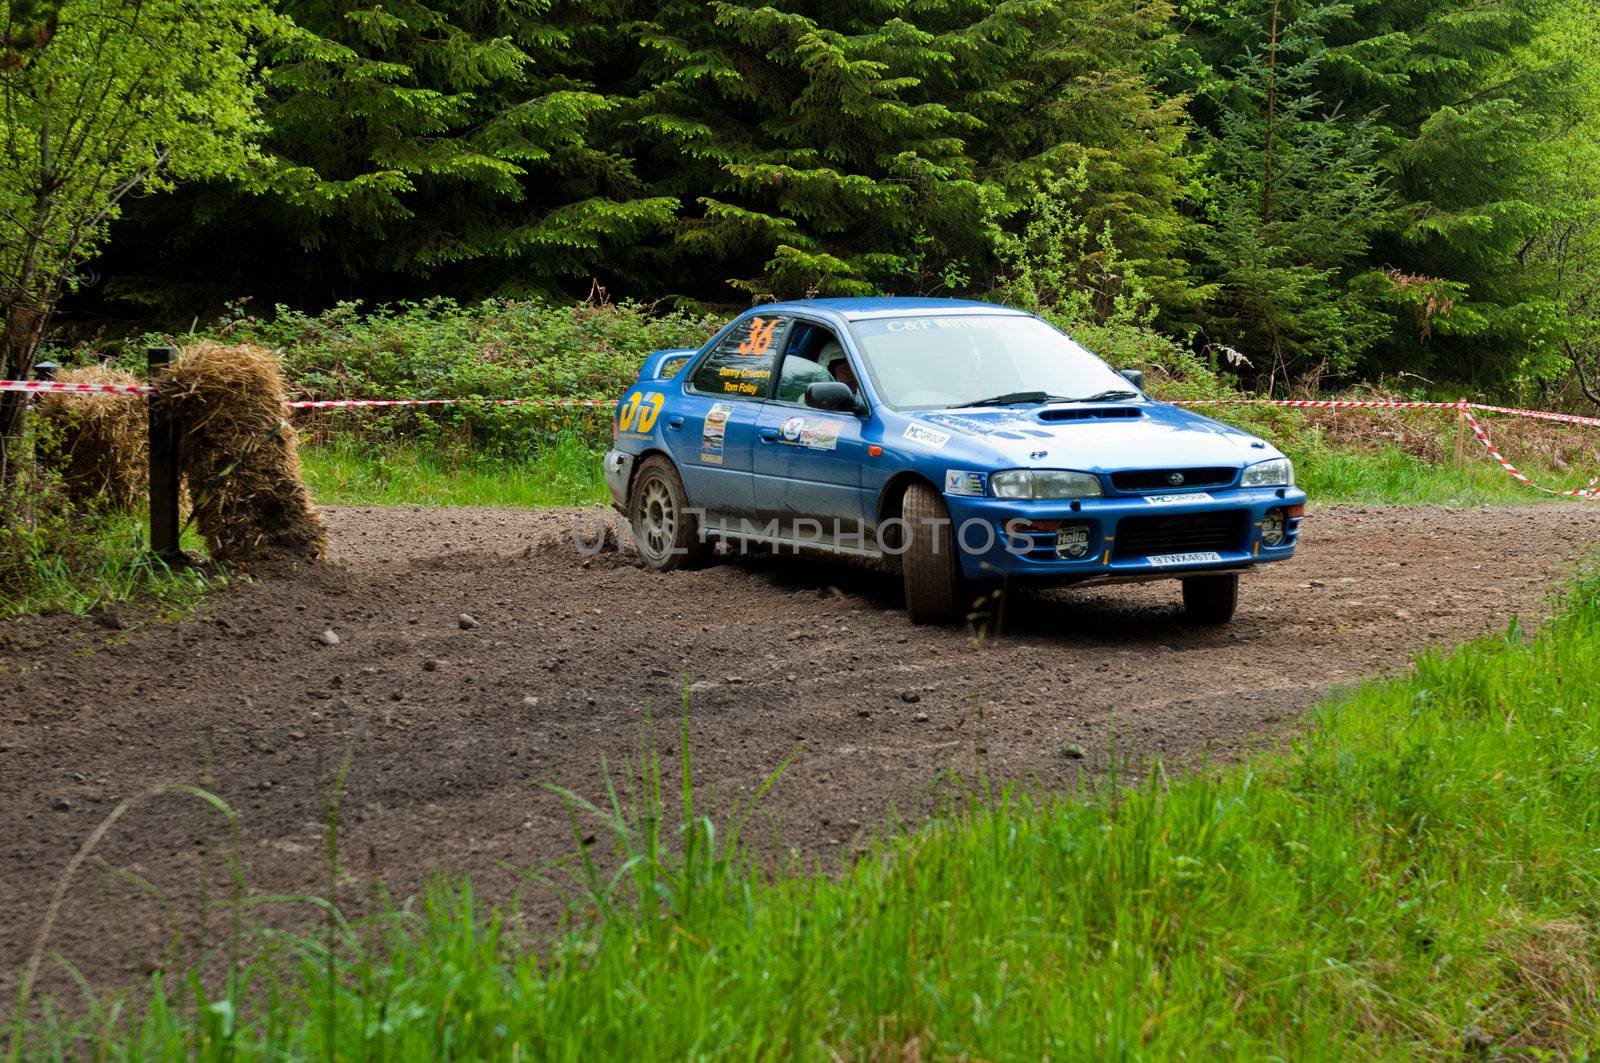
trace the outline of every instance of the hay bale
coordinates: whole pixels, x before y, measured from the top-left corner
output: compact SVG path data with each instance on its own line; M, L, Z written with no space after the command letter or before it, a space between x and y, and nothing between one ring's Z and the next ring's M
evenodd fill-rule
M243 565L284 554L310 559L320 559L326 546L326 529L301 478L297 434L287 421L286 388L278 361L273 352L248 344L226 346L204 343L184 349L175 363L155 379L152 400L164 404L181 423L183 477L197 527L206 538L213 559L226 564Z
M148 481L147 409L144 399L135 395L44 393L37 400L36 413L54 427L61 458L60 471L64 490L75 507L133 508L143 499ZM99 365L64 370L57 379L66 383L131 385L140 381L132 375Z

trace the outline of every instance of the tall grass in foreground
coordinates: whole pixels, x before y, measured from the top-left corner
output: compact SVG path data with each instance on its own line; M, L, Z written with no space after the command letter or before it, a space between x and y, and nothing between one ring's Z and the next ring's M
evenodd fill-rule
M609 824L619 861L580 864L581 908L600 918L542 947L513 932L517 916L480 906L467 883L436 886L417 907L275 943L257 962L209 980L177 973L151 983L146 1004L96 1002L81 1024L52 1019L28 1028L28 1055L109 1058L567 1059L799 1058L804 1059L1405 1058L1492 1054L1510 1058L1590 1058L1600 1033L1600 576L1581 579L1560 614L1531 639L1514 626L1503 636L1420 657L1409 677L1366 686L1319 708L1302 738L1236 766L1174 778L1157 768L1131 790L1113 782L1087 796L1031 797L1015 790L974 796L965 807L914 832L893 835L846 869L766 868L695 810L686 757L679 799L646 754L632 806L595 794L601 809L574 808L580 834L596 812Z

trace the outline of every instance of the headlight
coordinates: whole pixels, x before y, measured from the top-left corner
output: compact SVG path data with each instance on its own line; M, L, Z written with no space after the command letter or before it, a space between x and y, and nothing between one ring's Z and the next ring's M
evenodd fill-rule
M1293 486L1294 482L1292 463L1286 458L1276 458L1254 464L1244 470L1241 487L1254 487Z
M991 493L998 498L1038 500L1065 500L1101 496L1103 492L1099 480L1088 473L1058 470L1011 470L992 474L989 479Z

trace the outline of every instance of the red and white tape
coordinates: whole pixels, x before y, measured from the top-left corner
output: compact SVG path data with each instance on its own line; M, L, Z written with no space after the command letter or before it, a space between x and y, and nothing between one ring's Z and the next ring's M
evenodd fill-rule
M1562 490L1537 485L1502 456L1471 410L1579 425L1600 426L1600 418L1466 402L1435 402L1380 400L1280 400L1242 397L1221 399L1175 400L1169 404L1177 406L1233 405L1267 405L1292 408L1333 409L1356 408L1455 409L1495 461L1512 477L1532 488L1553 495L1600 499L1600 475L1581 488ZM300 400L285 403L290 409L330 409L477 404L505 406L529 406L549 408L612 408L615 401L607 399L546 399L524 398L496 399L471 397L461 398L380 400L376 399ZM146 396L153 390L147 385L100 384L48 381L0 380L0 391L42 393L103 394Z
M469 397L416 400L302 400L286 402L287 407L297 409L319 409L373 407L421 406L467 404L506 405L528 405L542 407L615 407L615 400L591 399L533 399L529 398L495 399Z
M1465 401L1451 402L1434 402L1379 400L1280 400L1253 398L1230 398L1226 399L1176 400L1168 404L1180 406L1219 405L1266 405L1297 408L1384 408L1473 410L1579 425L1600 426L1600 418L1521 408L1506 407Z
M414 400L298 400L285 403L286 407L297 409L452 405L462 404L525 405L548 407L613 407L615 400L557 399L535 399L529 398L495 399L468 397ZM0 391L39 393L106 394L148 396L153 389L145 385L98 384L69 382L0 380Z
M134 395L148 395L152 389L144 385L96 384L31 380L33 381L0 380L0 391L47 393L115 394Z
M1600 496L1600 475L1591 480L1585 487L1564 490L1549 488L1535 483L1519 470L1502 455L1472 413L1462 406L1462 415L1475 436L1493 458L1509 475L1530 487L1551 495L1593 498Z
M1179 406L1220 405L1268 405L1299 408L1406 408L1429 409L1456 409L1462 404L1455 402L1428 402L1377 400L1277 400L1240 397L1224 399L1174 400L1167 404Z

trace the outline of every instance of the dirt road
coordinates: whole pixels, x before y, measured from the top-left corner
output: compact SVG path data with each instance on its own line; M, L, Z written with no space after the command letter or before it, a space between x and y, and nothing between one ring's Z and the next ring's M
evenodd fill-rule
M681 685L688 681L690 742L701 785L726 799L749 795L784 757L796 755L751 828L760 845L826 857L847 853L892 811L915 817L949 791L948 772L971 778L980 755L990 777L1059 786L1105 763L1108 749L1170 758L1230 754L1282 726L1328 688L1404 666L1411 651L1502 629L1511 615L1543 616L1566 575L1600 535L1600 507L1551 505L1498 511L1325 507L1308 516L1300 558L1247 578L1239 619L1225 630L1192 630L1179 623L1176 584L1013 595L998 638L912 627L898 607L893 580L869 571L801 559L750 558L683 575L646 573L615 552L585 559L570 544L571 512L345 509L330 514L339 567L277 573L214 595L200 617L177 623L131 614L97 621L55 618L0 624L0 992L10 992L64 864L117 801L165 782L201 782L238 810L243 876L254 893L328 892L321 821L331 778L350 749L340 899L353 900L378 879L403 897L436 869L473 873L481 896L501 899L525 882L520 872L573 849L566 819L545 781L600 797L603 759L617 767L639 752L647 710L664 719L656 747L675 746ZM172 931L195 943L198 914L228 892L225 832L194 798L170 796L142 803L114 827L70 892L51 943L103 987L154 968ZM529 894L536 919L554 910L548 890Z

